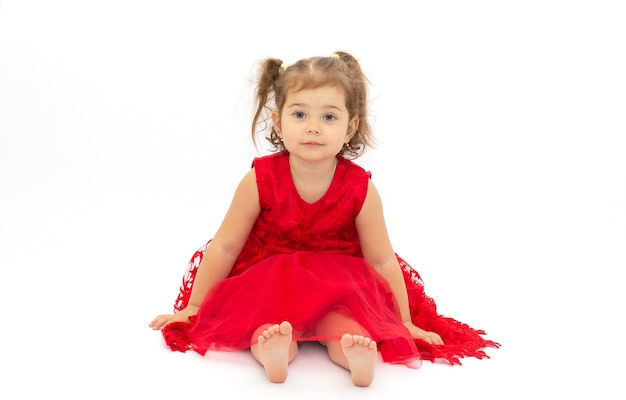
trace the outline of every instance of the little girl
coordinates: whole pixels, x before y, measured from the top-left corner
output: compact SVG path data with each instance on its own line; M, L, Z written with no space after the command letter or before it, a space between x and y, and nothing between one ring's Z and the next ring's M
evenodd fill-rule
M385 362L398 363L417 368L423 359L443 358L456 365L463 356L485 357L483 347L500 345L482 338L483 333L455 320L438 315L434 301L425 295L419 275L395 253L388 236L384 220L381 199L369 173L351 161L372 145L373 137L367 117L367 82L356 59L348 53L339 52L330 56L304 59L290 66L277 59L266 59L261 64L255 96L256 112L252 122L252 138L254 142L258 125L268 122L274 154L254 159L251 170L240 181L224 220L212 239L192 257L172 314L159 315L149 324L154 330L161 329L168 347L180 351L193 350L203 355L209 350L238 351L249 348L271 382L285 382L289 363L297 354L299 341L317 341L325 346L331 360L349 371L354 385L367 387L372 383L378 352Z

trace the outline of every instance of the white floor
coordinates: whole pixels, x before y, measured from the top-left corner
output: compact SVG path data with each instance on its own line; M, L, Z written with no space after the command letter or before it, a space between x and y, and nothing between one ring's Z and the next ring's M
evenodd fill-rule
M97 399L120 398L170 399L176 396L209 398L232 392L232 398L398 398L408 396L438 399L571 398L623 399L625 367L623 270L626 266L626 77L624 12L613 2L525 2L513 7L486 1L415 5L415 12L405 12L404 2L365 8L362 2L316 2L314 7L294 7L292 2L211 5L205 2L106 1L0 1L0 300L4 310L0 332L0 398L12 399L60 397ZM189 256L216 230L235 186L256 153L248 137L250 87L246 81L258 59L270 55L291 62L309 55L324 55L344 48L360 58L372 85L372 123L381 144L358 161L371 171L385 202L388 227L397 251L420 272L441 313L484 330L503 347L487 350L490 360L465 359L461 367L427 362L418 370L380 363L374 384L366 389L352 387L347 373L332 364L319 346L304 344L285 385L268 384L261 369L247 353L181 354L166 349L160 335L146 327L154 315L170 310Z

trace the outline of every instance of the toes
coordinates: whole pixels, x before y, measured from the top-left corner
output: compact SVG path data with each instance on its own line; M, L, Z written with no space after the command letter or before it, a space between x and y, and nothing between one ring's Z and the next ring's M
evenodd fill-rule
M284 321L279 325L275 325L277 329L277 331L284 335L287 335L291 333L293 329L291 325L288 321Z
M353 335L348 334L344 334L341 338L340 342L343 347L351 347L354 343L354 339Z
M260 343L264 343L265 341L278 334L283 335L287 335L291 334L293 329L290 323L285 321L280 324L271 325L261 332L261 335L259 335L258 340Z
M377 346L376 342L372 339L366 336L345 334L341 338L341 342L342 346L348 348L356 345L371 349L375 349Z
M279 331L279 327L278 325L274 325L269 327L267 328L269 329L264 330L262 334L268 339Z

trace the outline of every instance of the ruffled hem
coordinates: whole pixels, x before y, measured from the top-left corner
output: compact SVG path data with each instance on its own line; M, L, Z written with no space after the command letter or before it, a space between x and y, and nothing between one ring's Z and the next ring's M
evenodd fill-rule
M295 253L275 255L265 259L236 276L218 282L209 292L201 305L195 322L191 326L179 325L163 328L174 349L191 349L202 354L209 350L242 350L250 347L254 333L263 324L289 321L293 327L295 341L339 340L344 333L354 331L355 323L362 327L372 339L380 343L379 349L384 361L396 363L413 363L419 359L419 352L408 331L401 322L393 294L384 278L361 258L352 256L300 251Z
M461 365L460 359L466 357L473 357L478 359L489 358L484 349L489 348L499 348L500 344L494 341L483 338L485 331L475 329L466 324L445 316L438 314L435 301L425 294L423 282L419 274L402 258L396 255L402 270L407 290L412 321L417 326L425 330L434 332L440 335L444 343L443 345L433 345L422 340L415 338L415 343L419 350L421 358L432 362L438 359L442 359L453 365Z
M421 277L405 260L398 256L408 293L411 316L413 323L423 329L439 334L443 338L444 345L433 345L419 339L410 339L411 343L399 340L384 341L380 338L373 338L380 342L379 348L385 362L406 364L421 363L420 359L431 361L444 360L452 365L461 365L460 358L473 357L478 359L489 358L485 351L486 348L500 348L500 343L483 338L485 331L475 329L466 324L439 314L434 300L426 295ZM167 345L174 351L183 351L193 350L203 355L208 350L232 351L244 349L250 345L250 337L246 337L228 346L214 343L228 343L223 338L210 344L211 340L199 345L194 337L195 330L209 330L208 326L198 329L196 315L187 322L178 322L167 325L162 331ZM210 240L193 254L182 282L177 299L174 305L174 311L178 312L186 307L197 271ZM317 336L309 334L295 339L299 341L322 340L339 340L339 336ZM295 327L306 331L308 326ZM392 309L393 305L387 304Z
M195 325L196 319L196 315L189 317L188 322L173 322L165 326L162 330L162 332L166 345L173 351L185 352L192 349L191 342L186 332Z

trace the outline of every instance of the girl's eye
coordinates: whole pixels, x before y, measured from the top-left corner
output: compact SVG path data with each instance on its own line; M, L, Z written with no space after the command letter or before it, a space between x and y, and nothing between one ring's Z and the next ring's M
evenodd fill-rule
M326 121L332 121L336 119L337 118L333 115L328 114L330 115L326 115L322 118Z
M305 116L306 115L302 112L295 112L294 111L293 116L298 119L303 119Z

